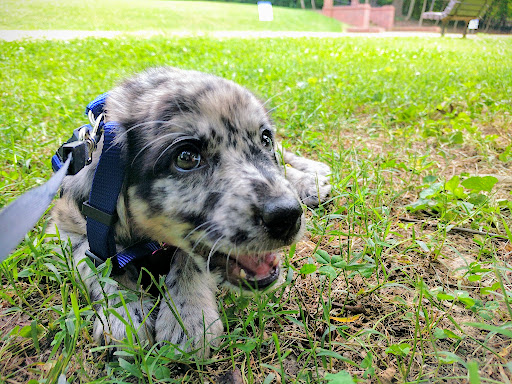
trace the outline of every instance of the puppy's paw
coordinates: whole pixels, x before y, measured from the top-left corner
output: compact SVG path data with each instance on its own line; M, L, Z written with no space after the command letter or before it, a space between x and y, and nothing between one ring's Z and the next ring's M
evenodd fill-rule
M308 159L294 154L290 152L285 151L283 154L283 158L286 164L290 165L294 168L304 173L326 177L331 174L331 169L328 165L318 161Z
M331 190L331 186L328 177L315 174L305 173L292 167L286 167L286 177L295 188L302 202L308 206L314 208L327 200Z
M331 187L329 177L331 170L329 166L323 163L301 157L289 152L284 151L283 158L286 164L285 169L285 174L287 179L295 188L303 203L310 207L314 208L327 200L331 191Z
M216 308L182 308L178 311L182 314L178 320L178 312L171 310L168 305L164 302L161 307L155 324L156 342L169 342L177 346L184 352L196 351L197 355L203 358L209 357L212 347L218 346L223 330L223 326L218 314Z
M103 308L99 310L93 326L93 337L96 343L100 345L117 344L127 337L126 323L113 314L106 316ZM127 303L128 315L123 308L118 308L117 311L131 326L133 324L132 334L137 334L138 341L142 344L153 344L153 335L154 321L151 316L147 317L143 313L148 313L151 308L150 304L146 305L144 309L140 307L140 303Z

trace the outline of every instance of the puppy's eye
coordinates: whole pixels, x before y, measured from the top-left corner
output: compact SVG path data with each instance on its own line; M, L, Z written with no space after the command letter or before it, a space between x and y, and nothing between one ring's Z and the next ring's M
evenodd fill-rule
M269 150L271 150L273 149L273 145L272 134L269 130L264 130L261 134L261 138L263 146Z
M187 148L179 151L177 156L175 160L176 169L185 171L192 170L199 167L201 163L201 157L199 152L194 148Z

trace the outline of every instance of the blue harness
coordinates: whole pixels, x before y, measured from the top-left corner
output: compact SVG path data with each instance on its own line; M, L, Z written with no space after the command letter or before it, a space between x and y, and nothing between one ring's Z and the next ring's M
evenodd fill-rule
M143 242L135 244L117 253L114 227L118 219L116 212L117 202L122 189L125 173L125 161L122 155L120 146L114 142L119 123L113 122L104 123L104 108L107 92L88 104L85 112L91 123L74 130L73 136L62 146L52 158L52 167L55 172L61 168L69 153L73 153L73 159L68 174L75 174L92 161L92 153L103 134L103 149L94 176L91 190L88 201L84 202L82 206L82 214L86 216L88 241L90 247L86 254L97 266L103 263L108 259L112 259L114 267L122 268L134 260L154 253L163 247L157 242Z

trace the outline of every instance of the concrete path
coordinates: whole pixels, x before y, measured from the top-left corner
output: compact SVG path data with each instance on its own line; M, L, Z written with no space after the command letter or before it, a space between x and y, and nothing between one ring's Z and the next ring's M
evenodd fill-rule
M346 33L324 32L304 32L284 31L280 32L262 31L222 31L200 32L167 32L145 31L128 32L114 31L95 31L73 30L0 30L0 40L9 41L14 41L26 39L61 40L67 40L91 37L102 38L113 38L129 36L136 37L147 38L155 36L176 37L196 37L207 36L217 38L276 38L283 37L300 38L304 37L321 38L356 37L388 38L391 37L440 37L440 33L412 32L393 32L371 33ZM446 34L447 37L461 38L462 34ZM476 35L468 35L468 38L476 38Z

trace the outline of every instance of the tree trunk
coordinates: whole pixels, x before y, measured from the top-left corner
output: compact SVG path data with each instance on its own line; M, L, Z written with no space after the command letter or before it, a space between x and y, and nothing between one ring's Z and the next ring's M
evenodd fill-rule
M305 1L304 0L300 0L302 10L303 9L305 9Z
M421 12L420 17L419 25L421 26L423 21L423 13L425 12L426 8L426 4L427 0L424 0ZM433 7L433 3L432 1L432 5Z
M404 0L393 0L392 3L392 4L395 8L395 16L398 17L402 17L404 16L403 11Z
M416 0L411 0L411 1L408 12L406 19L407 20L409 20L411 18L413 10L414 10L414 8Z
M311 5L313 10L316 10L316 5L315 0L311 0Z

